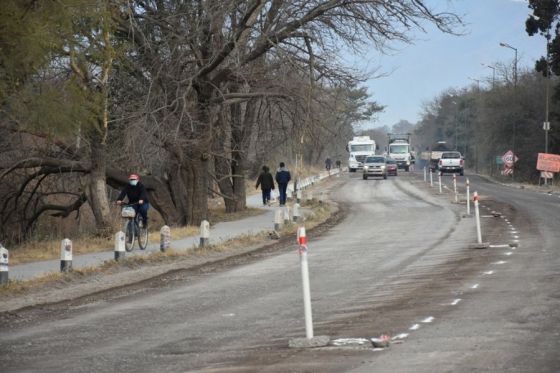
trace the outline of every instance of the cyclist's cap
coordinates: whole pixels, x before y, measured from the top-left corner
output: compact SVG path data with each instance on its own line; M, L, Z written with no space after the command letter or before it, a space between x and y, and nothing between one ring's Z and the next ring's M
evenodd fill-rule
M131 180L139 180L140 178L138 174L132 174L130 175L129 175L128 179Z

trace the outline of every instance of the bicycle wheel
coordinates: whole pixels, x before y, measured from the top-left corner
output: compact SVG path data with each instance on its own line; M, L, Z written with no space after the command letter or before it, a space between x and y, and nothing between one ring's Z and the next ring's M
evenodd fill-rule
M141 225L140 225L137 238L138 240L139 247L141 250L145 250L148 244L148 240L149 234L147 226Z
M133 250L134 246L135 234L134 223L133 219L128 219L124 226L125 240L125 248L127 252L129 252Z

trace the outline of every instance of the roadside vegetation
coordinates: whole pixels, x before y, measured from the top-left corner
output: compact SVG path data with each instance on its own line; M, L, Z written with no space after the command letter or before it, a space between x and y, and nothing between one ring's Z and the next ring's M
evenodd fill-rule
M271 239L270 232L262 232L257 234L244 235L213 245L201 248L193 248L177 247L172 244L171 249L164 252L155 252L141 255L126 257L119 261L109 260L98 266L75 269L67 273L59 272L54 272L25 281L11 280L5 285L0 287L0 295L5 297L21 295L44 288L63 287L70 286L74 283L86 281L93 276L100 274L109 275L128 270L135 270L140 269L144 266L161 266L167 264L173 264L181 266L181 260L196 257L212 261L214 253L222 253L221 257L238 254L240 250L249 251L276 242L276 239ZM326 221L337 209L332 205L314 200L301 203L303 207L309 210L304 223L307 230L311 230ZM278 233L280 238L294 237L293 243L299 223L291 223L283 226Z
M185 1L62 0L58 1L4 0L0 12L0 148L0 240L5 246L42 235L41 226L60 230L64 235L87 234L106 236L111 232L115 213L111 205L130 172L138 173L148 190L151 205L169 227L196 226L210 215L210 199L222 198L225 214L246 210L246 180L253 180L264 163L274 170L278 162L284 160L296 178L304 165L321 165L326 157L342 157L346 140L354 134L353 125L372 118L382 108L360 84L375 72L360 72L343 65L344 51L375 47L381 54L395 42L411 42L409 36L431 24L443 32L451 32L462 23L454 14L433 10L421 1L369 1L317 0L261 1L257 0Z

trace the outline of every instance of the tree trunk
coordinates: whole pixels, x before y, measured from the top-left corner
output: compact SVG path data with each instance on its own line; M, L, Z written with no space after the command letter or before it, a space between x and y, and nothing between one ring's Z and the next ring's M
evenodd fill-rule
M188 201L187 214L187 223L191 225L199 225L202 220L208 219L208 184L209 179L208 175L209 169L209 163L206 154L202 154L197 158L192 158L185 166L187 170L186 174L187 176L185 182Z
M106 234L110 230L111 214L108 198L106 179L106 146L100 142L94 141L93 140L91 152L91 171L89 176L88 195L88 200L92 210L95 220L97 232L100 234Z

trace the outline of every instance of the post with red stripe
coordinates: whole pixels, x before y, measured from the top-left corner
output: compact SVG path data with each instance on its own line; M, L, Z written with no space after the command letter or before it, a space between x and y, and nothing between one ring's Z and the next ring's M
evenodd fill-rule
M471 244L471 248L480 249L485 249L489 247L489 243L483 243L482 240L479 209L479 197L477 191L475 191L473 197L474 204L475 210L476 228L477 232L477 243L472 245Z
M473 198L475 210L476 223L477 237L477 242L478 244L482 244L481 228L480 224L479 203L479 197L477 191L475 191L474 194Z
M466 180L466 195L467 211L467 215L470 216L470 183L468 177Z
M303 289L304 311L305 319L306 339L313 339L313 330L312 313L310 293L310 288L307 255L308 248L305 227L302 226L298 228L297 235L299 250L301 269Z
M457 185L456 175L454 172L453 177L453 181L454 193L455 203L458 203Z
M442 173L440 172L438 172L438 176L439 188L439 194L442 194Z

